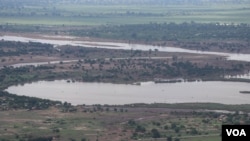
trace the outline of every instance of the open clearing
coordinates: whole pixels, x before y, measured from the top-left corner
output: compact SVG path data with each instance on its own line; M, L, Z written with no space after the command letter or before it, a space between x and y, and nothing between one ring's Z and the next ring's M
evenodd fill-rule
M28 111L24 110L6 111L0 113L1 123L0 138L7 138L12 140L29 139L40 137L52 137L57 140L68 140L73 139L77 140L86 139L93 141L97 139L104 141L109 141L111 138L113 141L142 139L143 140L153 140L151 129L156 129L160 134L157 140L166 140L167 137L177 138L183 141L195 140L200 141L198 140L206 141L202 138L206 137L208 141L212 140L216 141L220 140L219 134L222 123L226 121L226 118L222 120L221 118L227 115L208 112L198 112L196 113L192 110L176 110L164 108L139 108L107 106L77 106L74 112L63 112L62 108L53 107L47 110L38 111L34 110Z

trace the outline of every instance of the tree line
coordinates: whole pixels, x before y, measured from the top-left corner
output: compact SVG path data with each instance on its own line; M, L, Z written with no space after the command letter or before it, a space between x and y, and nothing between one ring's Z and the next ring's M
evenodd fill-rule
M130 25L102 26L94 28L79 30L72 30L71 33L72 35L81 36L85 36L101 38L114 39L122 40L137 41L143 41L147 42L156 41L187 41L208 40L212 39L217 40L231 40L250 41L250 26L246 24L242 24L236 25L232 24L228 25L229 24L223 24L215 23L205 24L192 22L188 23L186 22L181 24L171 23L165 23L161 24L157 23L144 24Z
M19 96L12 94L9 93L1 90L0 93L0 110L20 109L28 109L30 110L35 109L40 110L49 108L49 107L57 104L61 104L61 102L56 101L52 101L44 99L42 99L31 97L23 96Z
M2 40L1 42L0 40L0 57L5 56L17 56L30 54L31 55L40 55L45 53L50 54L57 51L52 47L54 46L50 44L46 44L35 42L27 42L29 43L18 42L6 41Z

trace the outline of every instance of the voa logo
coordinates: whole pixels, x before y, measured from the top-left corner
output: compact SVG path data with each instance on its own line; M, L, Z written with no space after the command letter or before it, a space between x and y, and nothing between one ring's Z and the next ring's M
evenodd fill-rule
M237 137L242 136L246 136L246 133L244 129L238 130L240 129L226 129L226 132L228 136L233 136Z

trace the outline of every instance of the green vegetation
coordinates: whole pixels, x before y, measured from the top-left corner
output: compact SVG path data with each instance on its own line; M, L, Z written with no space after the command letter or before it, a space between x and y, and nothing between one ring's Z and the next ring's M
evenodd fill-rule
M5 24L41 25L104 25L109 24L113 25L136 24L147 24L151 22L156 23L174 22L178 23L194 21L201 23L213 23L217 22L222 23L250 23L249 18L245 18L250 14L249 4L250 5L249 1L221 1L209 0L211 1L200 0L184 1L186 0L179 1L171 0L167 1L161 0L135 1L137 0L125 1L121 0L117 1L93 1L80 0L76 1L70 0L66 0L62 2L57 0L53 1L41 0L34 3L32 0L21 1L17 0L8 1L2 0L0 3L0 16L1 18L0 23Z
M221 137L215 136L202 136L200 137L196 137L184 139L180 140L182 141L220 141L221 139Z
M33 42L25 43L20 42L16 42L0 41L0 57L8 56L8 57L12 56L29 55L40 55L45 54L47 53L48 55L51 54L55 53L56 51L53 47L53 45L47 44L37 43Z
M182 141L197 140L203 140L205 136L207 141L220 141L220 128L222 124L249 124L249 116L238 112L231 114L227 114L211 112L204 112L203 109L216 110L224 110L250 112L249 105L228 105L208 103L202 104L197 103L181 104L139 104L115 106L102 105L84 106L86 105L73 106L68 102L63 103L27 97L22 97L9 94L1 91L0 94L0 104L1 109L4 114L0 114L0 139L12 140L16 141L21 140L49 140L53 138L60 140L102 140L107 141L116 138L126 140L149 139ZM229 73L238 72L248 68L248 63L236 64L230 64L226 70L215 66L207 64L207 60L200 64L193 63L192 60L188 60L170 55L167 60L147 59L133 59L133 57L152 57L160 55L167 55L156 51L132 51L97 49L64 46L60 48L60 53L48 45L37 44L37 48L33 47L34 43L24 43L6 42L2 41L2 57L6 58L5 62L9 62L9 52L15 57L15 53L19 57L29 56L22 61L31 60L30 54L36 54L47 57L53 54L58 57L67 58L83 58L77 62L54 64L50 64L36 67L30 66L17 68L9 67L5 67L0 70L1 90L11 85L35 81L40 80L71 79L79 81L94 81L111 82L116 81L120 83L132 82L143 79L147 80L151 80L155 77L166 77L168 78L180 76L187 77L211 78L211 76L217 77L225 72ZM114 59L119 56L128 57L128 59ZM110 55L115 58L104 59ZM9 45L10 51L5 50ZM47 50L40 50L44 47ZM20 49L15 49L17 45ZM22 110L27 108L29 111ZM177 109L184 109L180 111Z
M176 56L170 56L170 58L164 59L152 59L149 57L154 57L160 55L157 51L128 51L118 50L96 49L76 47L67 47L61 48L60 52L52 49L50 45L46 51L41 51L39 47L36 48L28 47L34 43L24 43L17 46L22 50L9 51L5 54L13 53L11 54L24 54L33 49L32 53L26 58L21 60L21 62L28 60L32 62L34 54L44 55L43 57L52 56L50 52L54 52L54 56L60 56L60 58L77 58L80 60L69 63L49 64L36 67L32 66L20 67L15 68L11 67L3 67L0 71L1 84L0 87L2 89L6 88L11 85L23 84L23 83L41 80L70 79L80 81L91 82L95 81L96 82L130 83L138 81L146 81L153 80L157 78L169 79L170 78L183 78L189 80L201 79L208 80L216 80L220 79L223 80L223 76L226 74L240 73L250 67L247 63L242 65L229 64L228 68L221 68L220 66L216 66L211 63L209 65L206 61L199 63L193 63L192 60L185 59L185 56L180 58ZM1 60L5 63L12 62L14 58ZM136 57L147 57L144 59L136 59ZM122 56L126 59L115 59ZM218 62L218 59L214 58L214 61ZM22 49L22 45L27 47ZM96 56L100 58L93 58ZM89 56L93 57L89 58Z
M57 104L61 104L61 102L58 102L47 100L36 98L24 96L18 96L11 94L10 94L6 92L0 91L0 110L5 111L5 110L7 111L13 109L30 109L28 110L35 109L40 110L50 108L48 107L53 106Z
M159 103L155 104L133 104L132 107L139 107L156 108L162 108L179 109L192 109L197 110L201 109L212 110L220 110L233 111L237 111L250 112L250 109L249 104L241 105L229 105L214 103L186 103L174 104ZM130 106L132 105L128 105L126 106Z
M186 41L190 42L195 41L222 40L227 41L231 40L246 41L250 41L250 28L247 24L233 25L234 24L228 25L220 25L219 23L215 24L205 24L190 22L192 23L185 23L187 22L179 24L173 23L158 24L154 23L148 24L128 25L112 26L103 26L89 29L72 31L72 34L78 36L84 36L110 39L130 41L135 42L141 41L150 43L157 41Z
M203 140L202 138L206 137L206 141L220 141L220 132L222 124L249 124L249 117L247 114L231 113L221 113L190 110L176 110L164 108L154 108L118 106L97 105L89 106L82 105L76 106L74 111L65 111L64 109L68 107L67 102L62 105L57 107L52 107L45 110L33 110L27 111L21 110L11 111L3 111L7 114L0 114L1 122L0 138L14 141L23 140L49 139L51 138L64 141L69 140L91 140L89 141L100 140L107 141L112 139L123 140L150 140L154 139L161 140L183 141L196 140ZM108 108L109 110L104 110Z
M74 81L95 82L129 83L140 81L151 81L157 78L173 79L181 77L190 81L198 79L209 80L224 80L222 76L226 74L232 74L239 73L250 68L248 63L237 64L231 63L225 68L215 65L211 62L209 63L206 59L202 60L199 58L200 63L196 63L196 60L188 60L189 56L186 57L185 54L181 57L167 53L162 53L157 51L119 50L114 50L93 48L71 47L68 46L60 47L60 51L51 45L30 42L28 43L12 42L0 41L0 50L1 62L6 64L18 62L30 61L32 62L35 57L40 56L39 58L57 57L59 59L78 59L79 61L66 63L52 64L43 65L35 67L34 66L18 67L3 66L0 70L0 89L3 90L12 85L16 85L41 80L70 79ZM5 92L1 92L5 95L0 96L4 99L0 102L4 105L1 109L14 109L16 108L29 109L33 108L38 109L44 109L57 103L50 104L50 102L37 99L30 99L27 97L13 98L13 95L9 95ZM232 106L209 104L200 105L198 104L186 105L186 108L195 109L193 108L208 109L221 109L249 111L246 105ZM158 56L165 56L167 59L151 59ZM217 62L224 62L223 60L216 58L212 59ZM180 107L177 105L166 105L166 107ZM137 130L141 130L139 126Z
M137 121L129 120L126 126L126 130L132 130L134 131L131 138L137 140L141 139L141 140L149 138L157 138L159 141L164 139L168 141L175 140L201 140L203 141L202 137L206 137L206 140L213 140L215 141L220 140L219 133L221 128L220 124L237 124L239 119L245 119L245 122L241 124L248 124L247 118L250 118L246 114L242 115L236 114L238 113L232 114L225 114L209 112L197 112L177 111L172 111L170 115L163 114L156 120L152 120L145 118L141 118L143 119Z

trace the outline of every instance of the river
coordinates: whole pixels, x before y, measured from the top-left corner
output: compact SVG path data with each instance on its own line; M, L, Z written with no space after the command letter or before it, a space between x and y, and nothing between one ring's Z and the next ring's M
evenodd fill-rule
M166 47L149 45L133 44L124 43L108 42L97 42L83 41L75 40L71 38L65 38L65 40L47 39L31 38L15 36L0 36L0 40L10 41L29 42L35 42L51 44L56 46L65 45L78 46L87 47L102 48L111 49L136 50L148 51L149 50L156 50L164 52L175 52L184 53L203 54L218 55L224 57L225 57L229 60L244 61L250 62L250 54L244 54L230 53L216 52L202 51L192 50L174 47Z
M235 82L222 82L218 81L200 82L192 82L170 83L155 84L154 82L145 82L140 85L121 84L101 83L96 83L74 82L69 83L64 80L57 80L55 81L43 81L35 82L27 84L9 87L6 91L19 95L29 96L62 101L62 102L66 101L72 103L73 105L84 104L120 104L143 103L170 103L209 102L213 103L234 104L250 104L250 95L246 94L241 94L240 91L250 91L249 83Z
M118 84L104 83L82 83L78 82L72 83L68 83L64 80L58 81L41 81L23 85L9 87L6 91L19 95L23 95L36 97L69 102L75 105L82 104L119 104L142 103L174 103L197 102L207 102L229 104L250 104L250 95L246 94L241 94L240 91L250 91L249 83L235 82L221 82L217 81L205 82L190 82L174 83L156 84L152 82L143 83L139 86L135 85ZM229 60L245 61L250 62L250 54L242 54L201 51L191 50L173 47L163 47L157 46L108 42L98 42L78 41L71 38L65 38L65 40L40 39L12 36L0 36L0 40L27 42L37 42L51 44L55 46L62 45L67 45L87 47L93 47L110 49L139 50L147 51L151 49L166 52L180 52L185 53L206 54L217 55L225 57ZM227 76L229 79L235 76ZM249 75L245 76L248 80ZM55 61L50 63L59 63ZM48 62L41 62L41 64L46 63ZM13 67L19 67L17 65Z

